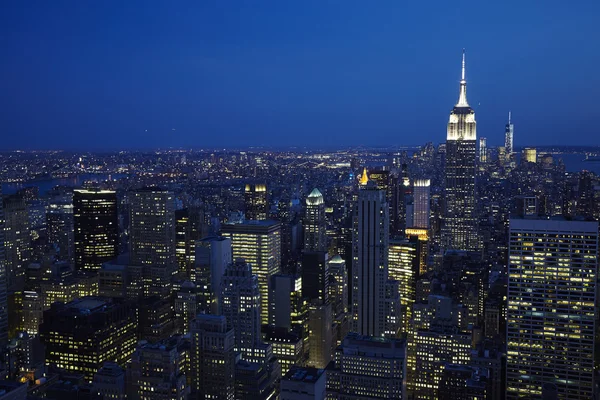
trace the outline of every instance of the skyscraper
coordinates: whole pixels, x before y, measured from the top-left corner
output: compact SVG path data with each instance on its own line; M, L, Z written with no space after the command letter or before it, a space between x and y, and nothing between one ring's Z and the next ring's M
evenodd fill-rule
M306 200L306 209L304 221L304 251L324 251L327 249L326 236L325 204L321 193L316 187L309 195Z
M399 293L402 312L401 315L402 320L401 325L402 332L408 332L409 325L412 313L412 307L416 298L416 284L419 274L418 243L403 239L392 239L389 244L389 277L400 282L400 289Z
M479 160L480 164L486 164L487 162L488 157L487 152L488 152L487 147L487 139L484 137L480 137L479 140Z
M251 265L241 260L237 260L227 267L221 281L220 304L219 314L224 315L227 320L227 326L235 331L235 350L242 353L244 358L251 360L256 356L255 350L261 339L260 306L260 295L258 279L253 273Z
M385 196L385 191L377 188L375 182L369 180L365 169L361 178L354 220L353 239L353 263L352 284L353 292L352 297L353 331L363 335L376 336L383 336L386 328L386 316L384 315L385 287L388 276L389 209Z
M544 384L556 385L559 399L592 399L594 390L594 345L596 329L595 304L597 284L598 250L598 222L592 222L557 219L548 220L511 218L509 238L509 267L507 329L507 399L541 396Z
M507 156L508 157L512 157L512 156L514 152L513 142L514 128L514 124L512 124L511 117L511 113L509 110L508 118L508 122L505 127L505 149Z
M430 179L418 179L414 181L413 196L413 227L428 229L430 225Z
M268 195L266 184L246 184L244 193L245 207L245 217L249 220L264 220L268 219L269 212Z
M116 192L111 190L78 189L74 191L73 202L74 233L75 249L75 263L77 269L98 271L103 263L116 257L118 253L118 221Z
M235 372L234 332L233 328L227 328L227 322L225 317L206 314L199 314L192 324L191 328L192 342L191 360L192 392L193 398L202 399L216 399L233 400L235 395L234 370Z
M221 286L221 280L227 266L233 262L231 239L222 237L209 237L196 242L195 257L195 265L192 274L192 281L198 286L199 304L199 311L207 313L215 313L218 308L217 304Z
M176 257L175 200L174 194L170 191L149 187L132 192L130 199L130 256L132 265L146 265L161 266L174 273L177 265Z
M74 223L73 192L69 193L59 193L52 197L49 202L46 214L46 222L49 244L53 246L57 251L57 259L74 263Z
M251 264L253 273L257 275L260 289L261 313L261 323L265 325L269 323L268 319L269 301L269 291L270 277L280 272L281 256L281 226L278 221L263 220L261 221L247 221L237 224L224 224L221 230L223 236L231 238L233 254L233 259L236 260L240 258Z
M447 129L445 180L445 196L446 206L444 224L443 244L445 248L464 250L474 250L480 248L477 233L477 219L475 213L475 171L476 149L476 129L475 112L469 105L467 101L465 73L465 54L463 49L462 70L459 99L451 112Z

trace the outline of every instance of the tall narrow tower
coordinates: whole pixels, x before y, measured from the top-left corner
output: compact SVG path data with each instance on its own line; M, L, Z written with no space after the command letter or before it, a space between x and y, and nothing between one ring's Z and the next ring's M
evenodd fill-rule
M325 205L323 196L319 190L316 187L309 195L306 200L306 211L304 221L304 247L305 251L325 251L327 248L326 238Z
M511 158L514 151L513 145L514 125L512 124L511 117L511 113L509 110L508 118L508 122L505 127L505 146L507 157Z
M378 188L375 182L369 180L365 169L361 178L353 230L353 271L352 276L353 330L363 335L376 336L383 336L385 332L386 317L384 309L386 286L388 275L389 219L389 209L386 199L386 192Z
M466 93L465 64L465 54L463 49L462 68L462 75L460 83L460 90L458 102L451 111L447 128L445 179L445 192L446 210L444 220L443 243L445 248L449 248L461 250L474 250L479 248L475 210L475 182L476 148L476 130L475 111L468 105Z

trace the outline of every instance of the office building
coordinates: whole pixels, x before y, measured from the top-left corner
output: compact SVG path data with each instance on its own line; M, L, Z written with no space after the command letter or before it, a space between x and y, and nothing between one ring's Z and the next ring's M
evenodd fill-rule
M268 191L265 184L246 184L244 192L245 210L245 216L247 220L267 220L269 215Z
M328 302L329 281L328 262L328 253L325 251L305 251L302 256L302 267L301 271L302 281L302 295L309 301L316 301L320 303Z
M389 243L389 278L399 282L399 292L401 308L401 330L407 333L412 314L412 307L416 298L416 284L419 274L418 244L405 239L391 239Z
M92 393L102 399L126 400L125 370L117 364L113 362L106 362L94 376L92 384Z
M44 321L40 327L40 337L46 348L46 364L76 373L83 374L87 381L91 382L95 374L105 361L113 361L122 366L129 361L135 348L136 340L136 313L134 305L126 302L116 301L99 297L85 297L66 304L62 303L54 303L49 310L44 312Z
M309 195L306 200L306 209L303 223L304 231L304 252L319 252L327 250L326 223L325 214L325 205L323 196L319 190L316 187Z
M332 358L333 338L332 326L333 322L332 312L330 303L324 303L316 302L313 304L309 304L308 311L308 316L309 338L308 343L309 355L307 365L319 368L325 368Z
M302 331L304 323L306 307L306 300L302 295L302 283L301 278L293 275L278 274L271 276L271 288L269 304L270 308L269 314L270 318L270 326L287 330Z
M231 239L233 255L234 260L241 258L252 266L252 272L257 275L260 289L261 313L261 324L269 324L268 316L269 287L270 277L280 272L281 260L281 224L276 221L265 220L261 221L247 221L237 224L224 224L221 230L223 236Z
M198 312L211 313L215 313L218 308L218 299L221 286L221 280L227 266L233 262L231 238L214 236L200 240L196 242L194 267L191 276L192 281L197 285L199 298L198 301Z
M353 241L353 263L352 284L353 290L352 297L353 331L367 336L383 336L386 328L386 315L384 315L385 287L388 276L389 219L388 215L389 210L384 191L377 188L376 184L369 180L365 169L361 178L358 196L358 201L354 218Z
M334 362L330 363L326 368L327 380L326 386L327 399L370 399L375 398L380 399L399 400L406 399L405 383L406 379L406 340L364 336L351 332L336 349Z
M191 363L192 383L192 397L199 399L214 399L235 400L235 382L234 378L235 368L235 341L233 328L228 328L226 318L222 316L199 314L191 324L192 347Z
M349 312L349 281L348 272L345 261L338 255L334 255L328 263L329 288L329 301L332 306L332 310L334 317L336 317L341 314L345 314Z
M166 340L153 344L141 341L134 352L131 361L127 368L127 397L131 399L158 400L189 400L190 388L186 385L185 343L181 336L174 336Z
M522 154L522 162L527 163L536 163L537 161L537 152L536 148L524 148Z
M509 110L508 118L508 122L505 127L505 149L506 153L509 158L513 156L514 150L514 125L512 122L511 117L511 113Z
M280 385L281 389L280 394L280 400L325 400L326 396L326 376L324 370L310 367L303 367L295 366L288 371L282 378Z
M476 129L475 112L469 105L467 101L465 71L465 55L463 50L462 72L459 99L451 112L447 129L445 179L445 198L446 206L444 220L443 244L444 248L464 250L475 250L480 247L477 232L477 217L475 211L475 177L476 143Z
M31 250L31 243L29 222L28 207L23 197L18 194L7 196L3 199L4 217L4 246L7 276L7 283L9 291L14 292L19 292L24 289L25 281L25 269L29 262Z
M237 260L227 267L221 281L220 304L219 314L224 315L227 320L227 327L235 330L235 350L242 353L245 359L251 360L256 357L255 351L261 340L260 303L260 293L258 279L253 273L251 265L241 260Z
M265 342L272 346L273 354L275 356L279 363L282 375L286 374L290 368L295 365L301 365L304 361L304 346L303 339L301 336L294 332L289 331L283 328L275 328L267 327L265 334Z
M413 188L413 210L412 227L425 229L429 229L430 225L430 179L418 179L414 181Z
M487 370L474 368L468 365L452 364L446 364L444 367L438 389L439 395L438 400L483 400L487 399Z
M507 399L541 396L544 384L556 385L559 399L592 399L594 390L594 344L596 331L595 304L597 285L598 251L598 222L560 219L511 219L509 237L509 264L507 334Z
M97 271L103 263L115 258L118 253L118 220L116 192L111 190L81 189L75 189L73 197L74 239L75 251L75 264L77 269Z
M49 244L56 250L58 260L74 263L75 258L74 231L74 216L73 193L66 193L68 194L57 195L51 198L49 202L46 214L46 224Z

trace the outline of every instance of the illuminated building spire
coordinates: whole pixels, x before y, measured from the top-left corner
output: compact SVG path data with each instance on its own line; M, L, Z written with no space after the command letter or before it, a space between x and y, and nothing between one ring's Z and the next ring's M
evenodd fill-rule
M458 103L457 102L456 107L469 107L467 100L466 93L466 89L465 68L465 51L463 48L462 63L462 72L460 84L460 91Z
M362 176L361 174L360 183L361 185L365 185L367 184L369 180L367 174L367 170L365 166L364 168Z

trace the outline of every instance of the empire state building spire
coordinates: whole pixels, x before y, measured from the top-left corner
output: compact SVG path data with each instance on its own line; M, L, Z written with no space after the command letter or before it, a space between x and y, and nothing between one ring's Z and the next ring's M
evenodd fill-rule
M469 107L467 100L466 94L466 90L465 67L465 49L463 49L462 58L462 72L460 84L460 91L458 103L457 102L456 107Z

